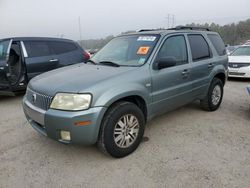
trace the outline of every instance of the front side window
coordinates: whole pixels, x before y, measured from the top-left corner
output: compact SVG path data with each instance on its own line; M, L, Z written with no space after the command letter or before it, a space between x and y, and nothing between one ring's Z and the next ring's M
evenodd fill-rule
M233 56L250 56L250 46L243 46L238 48L230 55Z
M166 39L159 52L157 58L166 58L170 57L176 59L176 65L180 65L188 63L188 59L186 42L184 36L180 35L178 36L172 36Z
M206 41L202 35L196 34L190 34L192 35L188 35L188 37L190 45L192 56L193 61L197 61L209 58L211 57L210 53L210 49Z
M120 66L139 66L143 65L147 61L157 42L159 37L158 35L130 35L126 36L123 36L115 38L112 40L90 59L97 63L106 62L112 62Z
M47 42L43 41L26 41L25 43L24 41L25 47L26 49L29 57L36 57L47 56L52 55L52 53Z
M6 60L8 51L9 43L10 45L10 40L6 40L4 41L0 41L0 60Z

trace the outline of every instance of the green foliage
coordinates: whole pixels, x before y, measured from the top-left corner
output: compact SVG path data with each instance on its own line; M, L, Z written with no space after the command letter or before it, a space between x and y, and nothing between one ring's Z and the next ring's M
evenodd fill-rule
M93 39L78 41L81 46L85 49L99 49L101 48L106 44L112 39L115 37L112 35L109 36L103 39Z
M250 19L247 19L249 20L238 22L240 23L234 24L236 23L229 24L222 26L219 25L214 23L210 24L207 23L203 24L196 24L194 23L186 25L189 26L205 27L209 28L211 30L219 33L223 39L225 43L225 44L236 45L243 44L248 40L250 40Z
M236 23L229 24L222 26L218 24L213 23L209 24L208 23L202 24L196 24L194 23L185 25L188 26L203 27L210 28L210 30L217 32L220 34L226 44L235 45L243 44L244 43L248 40L250 40L250 19L247 19L249 20L238 22L240 23L234 24ZM100 49L114 37L115 36L111 35L103 39L95 39L85 40L79 41L79 44L86 49ZM133 33L136 31L128 31L120 33L123 34Z

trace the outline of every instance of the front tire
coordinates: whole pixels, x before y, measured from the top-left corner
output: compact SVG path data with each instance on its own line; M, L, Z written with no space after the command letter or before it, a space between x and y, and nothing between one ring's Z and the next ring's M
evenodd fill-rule
M140 143L144 134L145 120L144 116L140 108L134 104L130 102L123 101L117 103L110 107L110 108L105 115L102 124L100 131L98 143L99 148L104 152L109 154L114 157L119 158L124 157L136 150Z
M201 106L203 110L210 111L214 111L218 109L222 101L223 95L223 84L221 80L217 78L214 78L211 83L207 94L205 98L200 101Z

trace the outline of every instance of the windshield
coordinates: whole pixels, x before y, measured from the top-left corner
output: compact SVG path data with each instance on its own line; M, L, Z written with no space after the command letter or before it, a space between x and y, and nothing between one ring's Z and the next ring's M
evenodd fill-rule
M7 56L8 47L10 42L11 41L8 40L4 41L0 41L0 60L6 60Z
M235 50L231 55L234 56L250 56L250 46L245 46L247 47L240 47Z
M95 63L111 62L116 64L120 66L140 66L144 64L148 59L154 47L158 40L159 36L160 35L132 35L128 36L123 36L115 38L112 40L98 52L94 55L92 59ZM108 65L107 63L105 64Z

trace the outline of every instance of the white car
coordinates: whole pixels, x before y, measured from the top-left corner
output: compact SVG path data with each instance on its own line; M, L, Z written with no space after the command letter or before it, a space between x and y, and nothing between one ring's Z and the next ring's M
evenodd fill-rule
M238 47L229 57L229 65L228 63L229 69L229 77L235 77L250 78L250 45L245 45Z

